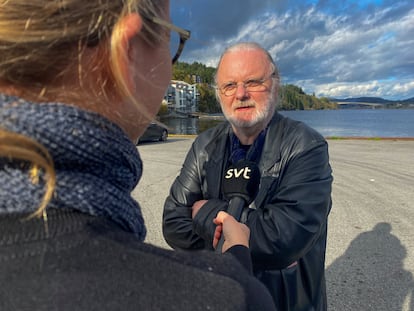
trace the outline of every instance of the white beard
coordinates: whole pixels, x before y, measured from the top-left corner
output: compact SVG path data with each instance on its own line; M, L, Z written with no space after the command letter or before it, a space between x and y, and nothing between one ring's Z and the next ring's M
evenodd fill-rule
M274 113L276 106L274 95L275 93L272 87L268 100L264 108L260 111L256 110L255 114L251 120L241 120L232 115L224 114L226 118L234 127L239 128L249 128L255 126L260 123L267 123L271 117ZM249 102L244 102L242 106L249 106Z

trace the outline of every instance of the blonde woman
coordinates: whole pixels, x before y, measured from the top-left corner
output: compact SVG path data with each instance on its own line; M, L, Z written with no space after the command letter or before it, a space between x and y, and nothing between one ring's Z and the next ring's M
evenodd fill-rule
M227 244L223 255L200 255L160 249L143 243L146 231L140 208L130 195L141 177L142 164L134 143L157 112L171 75L172 61L177 59L190 33L171 24L169 20L169 2L165 0L21 0L0 2L0 310L199 310L274 310L271 299L265 288L248 273L250 261L248 249L249 230L225 213L219 214L215 222L218 226L214 246L223 229ZM179 49L170 54L169 39L170 31L177 31L181 38Z

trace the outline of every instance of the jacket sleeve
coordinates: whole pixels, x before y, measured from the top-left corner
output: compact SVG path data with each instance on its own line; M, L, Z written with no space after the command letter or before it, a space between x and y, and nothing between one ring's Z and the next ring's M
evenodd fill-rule
M326 222L331 206L331 188L333 180L329 163L328 148L325 140L320 140L307 144L298 152L290 154L291 151L283 151L281 169L278 177L273 181L263 205L255 210L250 210L246 223L251 230L250 246L255 267L264 267L268 269L283 269L296 261L309 251L315 244L320 236L326 228ZM321 249L321 256L325 255Z
M203 248L212 249L212 244L215 227L213 220L219 211L226 209L227 203L218 199L210 199L200 210L193 221L192 216L192 206L197 200L208 199L204 195L202 189L202 174L200 171L200 160L195 151L194 143L186 157L183 166L179 175L175 180L170 190L170 193L165 202L163 214L163 234L166 241L172 248L191 249L199 249Z

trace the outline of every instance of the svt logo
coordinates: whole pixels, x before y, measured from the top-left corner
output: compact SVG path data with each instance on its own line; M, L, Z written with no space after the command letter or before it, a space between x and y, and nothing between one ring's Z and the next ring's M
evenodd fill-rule
M237 178L241 177L245 179L250 179L250 175L248 174L252 171L251 170L249 167L245 167L240 169L235 168L231 168L227 170L225 177L227 179L233 178Z

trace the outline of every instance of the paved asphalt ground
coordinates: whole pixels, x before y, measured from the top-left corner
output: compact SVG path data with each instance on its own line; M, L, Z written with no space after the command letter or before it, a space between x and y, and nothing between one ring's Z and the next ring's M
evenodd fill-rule
M414 140L328 140L332 168L334 177L333 192L333 206L329 219L329 229L326 265L327 288L329 304L329 310L394 311L414 311ZM168 194L169 188L179 171L185 156L194 138L175 136L163 143L142 143L138 147L144 162L144 175L139 185L132 194L141 204L148 229L147 242L169 249L163 238L161 230L161 218L164 199Z

